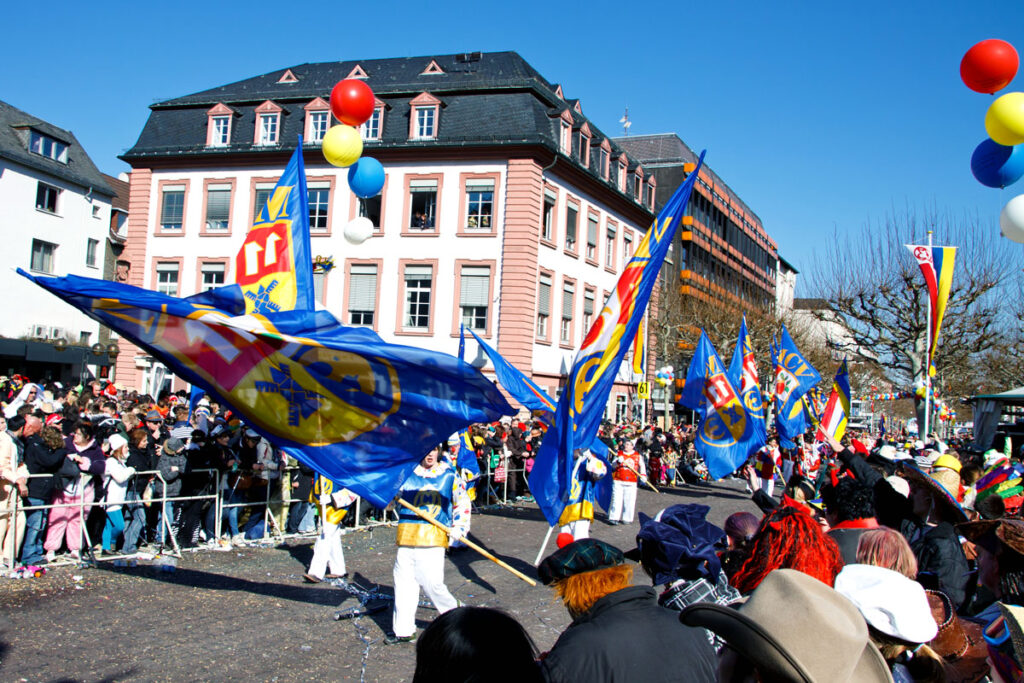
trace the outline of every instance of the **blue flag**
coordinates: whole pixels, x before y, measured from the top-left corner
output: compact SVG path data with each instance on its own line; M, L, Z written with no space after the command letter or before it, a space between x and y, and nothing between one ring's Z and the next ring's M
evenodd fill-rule
M743 401L726 372L725 367L703 329L689 367L680 403L699 414L699 421L695 446L698 454L702 456L712 479L719 479L733 472L745 462L749 454L748 445L755 439L754 422L749 416Z
M260 316L246 316L241 289L235 284L182 299L119 283L72 276L60 278L38 277L20 273L152 354L172 371L240 414L248 425L299 460L383 508L427 451L470 423L493 421L513 410L495 386L472 366L449 355L417 348L384 343L371 329L343 327L326 311L287 311Z
M740 396L752 425L751 437L746 443L748 456L766 444L766 430L763 398L759 384L759 377L754 353L749 340L744 314L728 372L729 378L733 386L738 388Z
M802 398L821 380L820 375L800 353L784 325L774 361L774 404L776 425L780 448L794 448L796 439L806 431L808 423Z
M664 206L639 244L582 344L558 402L552 426L548 431L537 454L534 467L529 477L529 486L549 524L556 525L568 500L573 476L575 449L589 449L596 454L602 450L596 437L617 372L640 326L666 254L678 229L703 162L703 152L695 168ZM602 504L606 506L610 485L601 491Z
M470 332L490 360L494 368L498 384L523 406L533 411L546 411L551 413L555 412L555 401L548 396L544 390L523 373L507 362L499 353L480 338L471 328Z

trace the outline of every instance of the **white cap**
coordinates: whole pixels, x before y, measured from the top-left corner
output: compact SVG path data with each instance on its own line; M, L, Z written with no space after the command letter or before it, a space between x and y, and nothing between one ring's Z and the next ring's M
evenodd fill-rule
M457 432L450 435L447 440L447 444L450 445L459 444L460 440L458 432Z
M910 491L910 487L908 481L901 477L894 475L884 478L892 487L896 492L909 499Z
M866 564L851 564L844 567L835 580L835 590L851 601L858 609L869 625L887 635L913 643L927 643L937 635L938 627L932 615L924 588L918 583L893 570Z
M127 445L128 443L127 439L119 433L115 433L107 438L111 453Z
M896 451L895 447L889 444L886 444L881 447L878 452L878 455L883 458L890 461L894 461L896 458Z

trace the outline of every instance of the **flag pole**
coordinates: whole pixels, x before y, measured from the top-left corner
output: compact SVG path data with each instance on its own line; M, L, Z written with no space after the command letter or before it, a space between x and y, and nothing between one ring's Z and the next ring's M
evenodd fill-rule
M535 567L539 565L541 559L555 527L556 526L551 526L548 530L545 537L542 545L540 548L534 563Z
M933 314L931 300L931 296L928 296L926 332L925 365L924 369L925 379L925 394L924 427L919 437L923 444L927 442L929 425L930 409L931 379L930 373L931 365L931 355L932 351L931 346L934 340L931 328ZM929 255L932 255L932 230L927 230L928 240Z

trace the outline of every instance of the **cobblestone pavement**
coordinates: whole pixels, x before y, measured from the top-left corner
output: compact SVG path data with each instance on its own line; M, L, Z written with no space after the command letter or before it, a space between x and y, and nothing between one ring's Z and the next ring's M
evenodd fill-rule
M105 561L97 568L58 567L39 579L0 579L0 681L317 681L339 680L398 681L411 679L415 657L414 645L385 646L380 639L390 627L391 608L367 616L335 622L334 613L360 604L356 598L332 584L308 585L300 579L312 555L312 539L291 539L281 545L186 553L173 574L148 565L120 569ZM446 582L454 595L467 604L496 607L510 612L524 625L542 651L549 649L570 618L542 584L533 588L468 549L451 555L446 564ZM529 576L536 576L532 564L547 528L536 506L523 504L473 514L471 537ZM363 585L379 584L384 592L391 591L394 553L394 528L380 528L345 535L344 545L349 572ZM703 489L685 486L658 494L643 490L638 497L638 509L652 515L672 503L699 502L711 506L709 520L720 525L735 510L757 511L737 479ZM633 547L638 524L611 527L600 519L592 525L591 535L626 549ZM421 608L418 625L424 628L437 613ZM638 569L635 582L646 583L646 577Z

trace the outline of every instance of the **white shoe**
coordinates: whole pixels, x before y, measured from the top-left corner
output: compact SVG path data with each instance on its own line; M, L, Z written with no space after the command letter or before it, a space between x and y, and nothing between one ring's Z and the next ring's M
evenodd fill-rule
M243 533L235 534L231 539L231 543L234 545L241 545L245 542L245 537Z
M50 563L54 562L56 558L56 552L54 551L50 551L48 552L47 552L45 557L47 562Z

